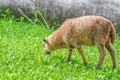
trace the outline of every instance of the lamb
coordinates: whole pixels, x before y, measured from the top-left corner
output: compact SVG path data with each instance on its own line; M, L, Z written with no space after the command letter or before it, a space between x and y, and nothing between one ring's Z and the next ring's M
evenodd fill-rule
M76 48L77 48L79 53L82 58L84 64L87 65L87 62L83 54L82 49L82 45L90 46L94 46L95 45L99 51L100 52L100 56L98 62L96 66L96 68L100 68L103 62L103 60L106 54L106 49L107 49L110 55L112 63L112 67L115 68L116 68L116 60L114 54L114 50L112 45L114 41L116 36L116 32L114 27L112 23L107 19L103 17L99 16L82 16L82 17L70 19L68 19L61 25L59 29L54 32L54 33L47 37L43 39L44 46L44 50L45 54L50 54L50 52L55 50L57 49L64 48L68 49L69 53L68 54L67 60L69 61L72 54L73 49Z

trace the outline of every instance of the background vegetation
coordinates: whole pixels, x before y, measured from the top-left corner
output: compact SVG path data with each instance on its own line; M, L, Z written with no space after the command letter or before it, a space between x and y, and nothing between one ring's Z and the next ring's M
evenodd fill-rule
M96 15L103 16L107 18L113 22L117 29L117 33L119 33L120 34L120 4L120 0L18 0L0 0L0 9L4 11L7 9L10 9L13 13L17 17L22 15L19 9L21 9L24 13L26 15L32 18L34 11L39 10L42 15L45 17L48 23L50 20L51 24L48 26L57 28L60 26L57 24L61 24L64 21L69 18L78 17L86 15ZM0 13L2 13L1 10ZM41 19L41 14L40 17ZM52 23L52 26L51 25Z
M34 17L32 21L36 24L34 25L25 19L24 17L17 18L13 17L9 11L6 11L6 14L1 14L0 17L0 79L3 80L9 79L10 80L119 80L120 78L120 37L117 36L116 40L114 44L115 52L117 63L117 68L112 70L110 58L108 52L104 60L104 62L101 68L97 70L96 71L95 66L98 60L99 56L99 54L96 48L97 47L91 47L83 46L83 51L86 58L88 62L88 66L84 66L82 62L81 58L78 53L75 49L70 62L66 62L67 50L65 49L57 50L51 53L50 56L44 56L43 51L42 43L42 39L52 33L55 30L48 30L44 24L35 18Z

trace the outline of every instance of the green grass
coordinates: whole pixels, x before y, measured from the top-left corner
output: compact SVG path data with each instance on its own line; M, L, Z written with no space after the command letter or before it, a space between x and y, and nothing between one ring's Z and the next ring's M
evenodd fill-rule
M27 22L16 22L12 20L4 20L0 19L0 80L7 80L5 79L14 80L119 80L120 78L120 37L117 37L114 45L116 58L117 62L117 68L112 70L111 63L108 52L105 58L101 68L97 70L96 71L95 66L98 60L99 56L99 54L96 48L97 47L88 47L84 46L83 49L84 54L88 62L88 66L87 67L83 65L81 58L78 53L77 50L74 50L72 57L70 62L66 62L67 52L67 51L68 50L64 49L57 50L51 53L50 56L44 56L43 54L42 39L52 33L53 32L48 31L46 27L40 24L36 24L34 27L31 23Z

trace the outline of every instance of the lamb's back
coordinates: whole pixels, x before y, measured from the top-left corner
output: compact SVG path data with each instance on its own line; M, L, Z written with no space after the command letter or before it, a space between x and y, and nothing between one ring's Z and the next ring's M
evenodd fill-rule
M65 41L71 44L75 43L78 44L83 45L81 44L86 45L92 45L96 44L94 42L94 38L102 36L101 37L101 38L105 38L107 37L103 35L108 35L108 34L110 30L109 26L107 25L110 25L110 21L102 17L98 16L84 16L82 17L71 19L66 20L61 27L62 30L63 28L64 32L64 36L63 36L65 39Z

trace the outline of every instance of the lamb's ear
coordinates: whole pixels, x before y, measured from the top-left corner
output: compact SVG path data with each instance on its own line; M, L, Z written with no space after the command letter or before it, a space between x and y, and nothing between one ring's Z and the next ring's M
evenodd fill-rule
M45 39L43 39L43 42L47 43L49 42Z

